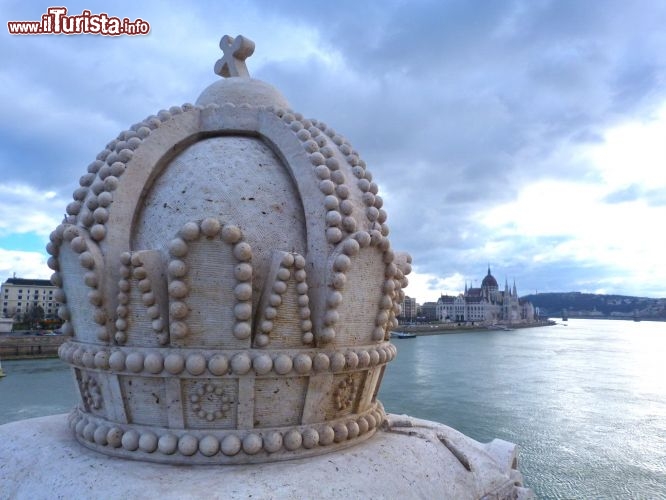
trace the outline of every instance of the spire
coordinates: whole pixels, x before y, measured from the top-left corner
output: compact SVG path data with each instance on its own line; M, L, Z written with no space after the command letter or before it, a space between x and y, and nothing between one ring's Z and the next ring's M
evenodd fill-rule
M491 271L489 263L488 265L488 273L487 273L489 277L491 275Z
M515 278L514 277L513 284L513 288L512 292L513 296L517 298L518 297L516 285L515 280Z

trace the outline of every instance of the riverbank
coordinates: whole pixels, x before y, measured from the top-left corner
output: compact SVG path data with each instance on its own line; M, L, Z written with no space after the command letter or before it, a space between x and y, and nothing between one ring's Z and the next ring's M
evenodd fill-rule
M506 325L493 325L489 326L478 324L437 323L416 325L399 325L394 331L399 332L412 333L418 336L447 334L452 333L488 331L504 330L502 331L526 328L530 328L555 325L557 323L552 320L542 320L537 322Z
M43 335L1 334L0 339L0 360L52 358L57 357L58 349L68 337L61 335ZM487 326L476 324L441 323L416 325L400 325L395 331L415 334L416 336L435 335L451 333L505 330L512 330L520 328L529 328L554 325L556 321L546 320L528 324L499 325Z
M65 342L68 337L63 335L26 335L4 334L0 336L0 359L5 360L27 359L50 358L58 357L58 348Z

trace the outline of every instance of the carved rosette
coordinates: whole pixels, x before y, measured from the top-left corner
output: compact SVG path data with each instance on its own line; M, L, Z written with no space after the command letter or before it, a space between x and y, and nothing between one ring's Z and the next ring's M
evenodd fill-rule
M327 125L289 110L275 90L256 80L230 78L204 91L197 104L166 109L120 133L91 163L67 209L67 217L51 235L49 264L63 304L60 314L72 339L60 347L59 356L74 368L82 400L69 419L79 442L106 454L151 461L186 464L245 463L280 460L320 454L369 439L386 417L376 396L385 366L397 354L387 335L396 322L410 270L410 257L392 252L379 188L358 154L346 140ZM242 98L234 91L241 84Z

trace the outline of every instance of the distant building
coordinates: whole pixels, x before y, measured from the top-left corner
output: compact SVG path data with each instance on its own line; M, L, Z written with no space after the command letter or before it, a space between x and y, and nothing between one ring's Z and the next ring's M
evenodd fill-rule
M56 318L59 305L55 298L56 287L49 280L38 279L9 278L1 285L0 292L0 297L2 297L2 316L8 318L17 318L26 313L32 308L41 307L45 318Z
M515 280L511 289L506 281L504 291L500 290L496 279L492 275L489 266L487 274L483 280L480 288L469 288L465 284L465 291L457 296L442 295L437 302L437 316L440 321L461 323L468 322L493 324L494 323L528 323L536 320L535 309L529 301L519 300Z
M400 316L398 317L399 321L407 323L416 321L417 315L417 306L415 298L412 298L406 295L401 305L402 307Z
M421 305L419 316L423 321L430 322L439 321L438 310L438 303L434 302L426 302Z

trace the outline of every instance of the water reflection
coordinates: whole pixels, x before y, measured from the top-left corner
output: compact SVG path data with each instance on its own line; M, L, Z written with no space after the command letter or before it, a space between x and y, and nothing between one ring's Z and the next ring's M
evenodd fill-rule
M528 485L534 488L540 498L625 498L629 489L631 498L663 498L666 490L666 369L662 363L666 353L666 332L664 323L588 320L570 320L568 328L561 325L544 328L442 335L394 341L398 348L398 358L388 367L379 396L389 412L404 413L445 423L480 441L487 441L497 437L519 444L521 449L521 467Z
M76 395L74 383L70 368L64 363L58 359L41 359L37 360L6 360L1 363L6 376L0 380L0 424L18 420L46 415L68 412L73 408L76 402Z
M499 437L520 445L520 463L527 485L534 488L539 498L666 498L666 366L661 363L666 357L666 324L645 322L570 320L569 325L511 331L473 332L394 340L399 356L387 369L379 396L387 410L445 423L482 442ZM70 369L57 359L29 361L3 361L3 368L8 376L0 380L0 423L43 415L67 412L76 404L76 394Z

